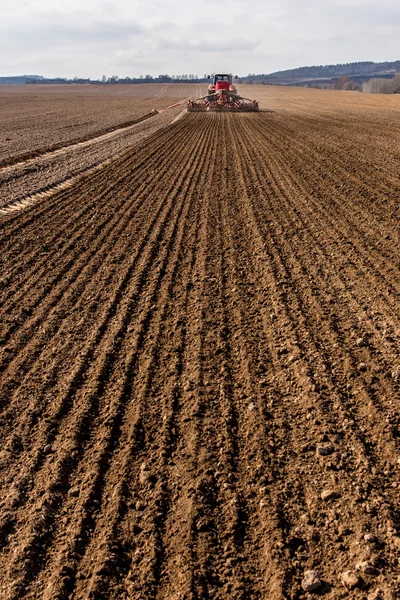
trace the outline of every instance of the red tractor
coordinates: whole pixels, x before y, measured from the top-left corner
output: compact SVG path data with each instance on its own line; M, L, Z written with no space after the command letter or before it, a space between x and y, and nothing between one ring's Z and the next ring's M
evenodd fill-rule
M187 109L189 112L210 111L243 112L253 112L259 110L259 106L257 101L244 98L238 95L236 88L232 81L232 74L219 74L213 74L213 83L209 85L207 96L202 97L194 100L189 100Z

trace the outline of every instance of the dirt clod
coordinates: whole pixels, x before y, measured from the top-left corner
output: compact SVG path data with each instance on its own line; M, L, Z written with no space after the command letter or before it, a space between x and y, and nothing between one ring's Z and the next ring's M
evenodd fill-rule
M308 592L312 592L318 590L322 585L319 573L314 570L305 571L303 579L301 584L304 591Z
M343 573L342 572L341 578L342 584L348 589L352 589L356 588L360 583L361 581L360 577L353 571L349 570Z
M321 499L325 501L328 501L340 498L340 494L337 490L333 489L327 489L322 491L321 495Z

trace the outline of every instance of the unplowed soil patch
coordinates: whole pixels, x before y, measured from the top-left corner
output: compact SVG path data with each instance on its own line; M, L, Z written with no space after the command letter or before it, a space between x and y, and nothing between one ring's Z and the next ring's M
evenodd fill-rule
M399 491L400 487L400 280L398 107L346 106L347 94L319 114L298 108L289 90L286 110L253 114L189 114L127 151L109 164L18 214L0 217L0 478L0 597L6 599L272 599L308 597L302 586L305 570L317 570L322 584L316 593L328 598L398 598L400 537ZM355 576L341 579L349 569Z

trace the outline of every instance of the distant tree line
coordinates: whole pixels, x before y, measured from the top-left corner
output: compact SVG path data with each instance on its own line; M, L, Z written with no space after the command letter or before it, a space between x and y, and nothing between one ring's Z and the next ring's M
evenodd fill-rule
M368 93L400 93L400 61L376 63L371 61L351 63L303 67L267 74L251 74L240 78L240 83L299 86L343 90L350 90ZM161 74L157 77L147 74L136 77L125 77L121 78L116 75L103 75L100 79L96 80L75 77L71 79L61 78L44 78L40 76L26 76L15 78L0 78L0 83L7 83L56 84L100 84L104 85L115 84L168 83L202 83L208 80L207 74L202 77L194 74L183 74L177 75Z
M121 78L116 75L110 77L103 75L101 79L97 81L92 81L92 83L111 84L120 83L118 84L149 83L162 83L187 82L191 83L202 82L208 77L201 78L197 75L191 74L171 75L167 74L160 74L157 78L148 74L146 75L141 75L138 77L127 77Z
M196 75L192 74L172 75L162 74L157 77L154 77L150 75L141 75L138 77L127 77L121 78L116 75L109 76L104 75L99 79L97 80L75 77L71 79L65 78L38 78L34 77L25 79L24 83L35 84L102 84L106 85L111 84L125 84L158 83L173 83L177 82L182 83L199 83L207 80L207 76L200 78Z
M28 81L37 80L43 79L43 77L42 76L34 75L22 75L20 76L16 76L0 77L0 84L24 84Z
M35 78L27 78L25 82L27 84L35 84L39 85L44 84L61 84L84 83L90 83L90 80L74 78L73 80L62 78L44 78L44 77L39 79Z

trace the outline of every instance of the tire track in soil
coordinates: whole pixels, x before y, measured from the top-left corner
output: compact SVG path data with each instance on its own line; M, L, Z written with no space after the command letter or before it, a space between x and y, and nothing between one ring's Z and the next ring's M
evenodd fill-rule
M27 208L37 202L48 198L58 192L69 188L80 181L83 176L92 175L97 176L98 173L108 165L119 158L119 154L113 158L98 162L75 175L71 177L68 176L55 184L50 184L28 195L24 196L12 201L11 203L4 205L0 208L0 215L6 215L14 213Z
M185 101L181 100L153 113L153 118L142 120L128 127L118 128L113 132L97 137L91 138L82 143L64 146L61 150L43 155L7 170L0 171L0 216L22 210L34 202L41 201L58 189L64 189L70 185L86 172L102 167L127 149L139 143L154 133L167 126Z
M2 226L0 221L0 226L5 240L10 240L14 245L20 231L26 228L29 221L33 228L37 227L37 221L39 217L42 228L43 227L51 226L56 216L62 211L64 220L68 213L64 204L57 202L47 202L44 208L40 210L37 207L34 212L30 211L25 212L21 218L13 218L10 226L10 221L6 218L6 227ZM139 163L135 165L135 170L140 168L151 158L156 161L160 159L159 152L168 141L170 134L169 129L153 137L151 145L146 146L147 152L141 158L142 150L135 150L134 159L139 158ZM97 176L83 178L86 187L81 188L82 195L89 192L97 180ZM69 208L70 221L65 222L66 226L85 216L85 212L74 213ZM86 202L82 208L86 211L92 207ZM131 149L127 152L132 160ZM111 181L110 184L115 186L116 181ZM67 194L74 201L73 195ZM21 247L24 246L23 240L21 240ZM20 255L16 253L18 262ZM33 263L34 255L30 258ZM57 195L57 199L61 196Z
M381 228L392 208L383 201L391 179L380 181L368 206L359 200L373 180L362 154L352 153L349 141L349 167L340 156L337 167L327 141L307 151L305 142L318 134L318 120L290 118L285 122L273 115L189 115L79 184L0 224L3 268L9 264L14 274L0 290L3 316L0 391L3 404L0 507L1 581L4 598L242 598L300 598L302 573L308 568L320 568L328 599L342 594L337 575L367 558L383 576L378 580L388 598L394 593L399 524L396 504L400 483L397 465L399 421L394 402L398 394L398 271L396 238L380 240ZM365 544L364 533L380 534L385 544L380 548ZM337 500L323 503L319 493L329 486L340 492ZM315 453L318 443L332 443L334 453L324 458ZM337 139L329 121L323 123L325 140ZM375 588L375 576L363 575L366 592ZM348 168L354 170L353 182L342 189ZM355 589L350 597L363 598L364 591Z
M0 175L12 173L19 170L34 167L38 158L45 158L55 156L61 156L66 152L79 148L90 145L95 142L112 137L124 130L127 130L144 121L155 116L158 112L155 110L138 118L127 122L112 126L104 131L68 143L61 145L57 144L49 148L43 150L39 150L34 154L29 154L15 157L11 162L8 160L0 162Z

